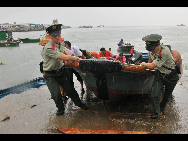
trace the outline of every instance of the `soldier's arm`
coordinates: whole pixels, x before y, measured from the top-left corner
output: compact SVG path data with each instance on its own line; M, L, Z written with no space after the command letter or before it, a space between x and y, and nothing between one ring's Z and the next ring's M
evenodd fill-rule
M149 57L148 63L152 63L152 60L150 56Z
M142 62L141 65L146 67L150 69L153 69L157 67L158 66L153 63L148 63Z
M78 57L74 56L66 55L63 53L58 57L58 59L66 61L71 61L78 60L82 60Z

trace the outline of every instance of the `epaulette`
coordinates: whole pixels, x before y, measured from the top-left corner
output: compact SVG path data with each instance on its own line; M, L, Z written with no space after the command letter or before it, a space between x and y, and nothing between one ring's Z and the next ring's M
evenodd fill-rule
M50 48L55 49L55 46L52 42L52 47Z

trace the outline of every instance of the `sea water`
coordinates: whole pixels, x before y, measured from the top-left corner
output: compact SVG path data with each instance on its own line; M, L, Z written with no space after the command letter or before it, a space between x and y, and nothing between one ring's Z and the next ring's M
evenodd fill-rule
M99 27L89 28L80 28L72 27L74 28L63 29L61 34L64 39L70 41L72 45L91 52L99 52L101 47L103 47L107 49L111 48L113 54L117 56L117 45L121 38L126 43L130 43L134 45L136 50L143 52L147 52L145 48L145 43L141 38L149 34L158 34L162 35L161 43L164 43L166 45L171 45L172 49L179 51L182 56L183 62L184 74L182 80L187 76L188 64L188 49L187 44L188 46L188 27L168 26L163 27L159 26L150 26L152 27L138 26L133 27L129 26L120 27L103 27L97 28ZM42 48L38 43L20 43L19 47L0 47L0 61L6 65L0 65L0 89L2 89L16 85L33 79L42 76L39 70L39 63L43 60L41 56L40 52ZM15 40L19 38L40 38L44 36L45 30L43 31L19 32L13 32L13 37Z

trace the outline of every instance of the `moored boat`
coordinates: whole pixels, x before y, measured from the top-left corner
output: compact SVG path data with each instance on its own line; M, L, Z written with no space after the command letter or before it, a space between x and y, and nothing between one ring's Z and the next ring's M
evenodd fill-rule
M80 26L77 28L92 28L94 26Z
M183 24L179 24L181 25L176 25L179 26L186 26Z
M133 46L134 48L134 45L129 44L124 44L126 45L118 46L117 51L117 52L126 54L130 54L130 52Z
M13 39L12 35L12 31L0 31L0 47L15 47L19 46L20 41L16 40Z
M15 41L11 41L9 42L0 42L0 47L18 47L19 46L19 42Z
M40 42L40 38L33 39L31 38L17 38L24 43L36 43Z

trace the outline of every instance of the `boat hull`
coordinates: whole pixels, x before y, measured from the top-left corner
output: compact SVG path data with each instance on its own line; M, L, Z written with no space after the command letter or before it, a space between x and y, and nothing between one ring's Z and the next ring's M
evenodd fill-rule
M36 43L40 42L40 38L36 39L22 38L17 38L24 43Z
M117 51L119 53L130 54L130 50L133 49L131 48L135 46L132 45L126 45L122 46L118 46Z
M151 90L152 85L154 78L154 74L150 73L135 72L133 71L121 70L120 72L106 73L105 74L106 79L107 83L108 93L108 98L110 101L114 101L119 100L126 96L128 94L149 94ZM76 71L80 74L83 79L88 90L92 91L98 98L98 96L97 83L95 75L91 72L81 70L78 68L76 68Z
M18 47L19 45L19 43L17 42L7 42L5 43L0 43L0 47Z

